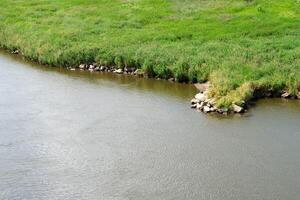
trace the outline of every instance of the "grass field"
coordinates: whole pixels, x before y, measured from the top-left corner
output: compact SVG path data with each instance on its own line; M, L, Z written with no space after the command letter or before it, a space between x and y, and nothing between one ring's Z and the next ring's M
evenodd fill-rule
M97 62L105 65L130 66L141 68L150 75L164 78L175 77L179 81L202 82L210 80L212 84L210 91L210 96L217 98L219 107L228 107L234 102L239 105L245 100L252 98L255 91L277 91L288 90L295 96L300 86L300 1L294 0L158 0L8 0L0 0L0 44L2 48L19 49L26 57L44 64L56 66L74 66L83 63Z

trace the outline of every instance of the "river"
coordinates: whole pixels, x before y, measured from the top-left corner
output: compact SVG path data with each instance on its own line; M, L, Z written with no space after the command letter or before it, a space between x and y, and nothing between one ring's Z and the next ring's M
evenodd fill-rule
M26 62L15 56L0 52L0 199L6 200L71 200L75 199L94 200L243 200L299 200L300 193L300 101L293 101L276 99L259 101L245 115L221 116L199 113L189 108L189 101L196 92L194 86L112 74L70 71L60 68L45 67Z

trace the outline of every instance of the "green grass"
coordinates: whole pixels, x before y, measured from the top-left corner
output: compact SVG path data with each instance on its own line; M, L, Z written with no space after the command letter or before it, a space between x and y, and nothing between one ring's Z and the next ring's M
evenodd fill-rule
M107 65L130 66L141 68L151 75L163 78L176 77L178 81L202 82L210 80L212 84L210 95L217 98L219 107L228 107L233 102L239 104L244 100L251 98L256 90L268 90L277 91L286 89L295 95L300 86L300 2L296 0L255 0L248 2L244 0L29 0L0 0L0 44L2 48L19 49L26 57L44 64L56 66L74 66L84 63L96 62Z

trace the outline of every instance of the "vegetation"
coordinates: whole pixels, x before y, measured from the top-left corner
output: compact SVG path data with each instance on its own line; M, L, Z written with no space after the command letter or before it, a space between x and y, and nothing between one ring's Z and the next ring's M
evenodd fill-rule
M127 66L141 68L146 71L149 75L167 78L174 76L178 81L203 82L210 80L212 84L209 95L217 98L219 107L228 107L234 101L237 105L252 97L256 90L275 91L288 90L295 95L299 89L300 73L300 5L299 0L152 0L6 0L0 0L0 46L11 50L19 49L26 57L44 64L59 66L77 66L81 63L88 63L97 62L104 65L116 65L120 67Z

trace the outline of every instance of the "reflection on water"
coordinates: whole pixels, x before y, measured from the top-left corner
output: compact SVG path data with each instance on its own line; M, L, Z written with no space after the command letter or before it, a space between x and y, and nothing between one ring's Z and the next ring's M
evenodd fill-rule
M198 113L189 108L189 100L196 92L193 86L112 74L82 72L32 65L2 53L0 59L0 199L103 199L107 200L140 199L220 199L225 200L246 199L298 199L300 195L300 134L299 130L300 102L276 99L270 100L261 100L244 115L221 116Z

